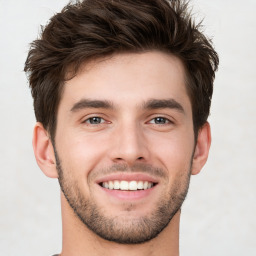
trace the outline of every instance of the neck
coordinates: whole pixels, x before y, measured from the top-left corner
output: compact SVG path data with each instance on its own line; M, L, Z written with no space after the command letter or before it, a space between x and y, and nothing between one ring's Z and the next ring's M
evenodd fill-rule
M157 237L143 244L120 244L102 239L86 227L75 214L67 202L62 193L61 195L62 215L63 237L63 246L61 256L99 256L103 255L108 256L114 255L131 256L157 256L161 255L166 256L179 256L179 233L180 211L177 212L168 225Z

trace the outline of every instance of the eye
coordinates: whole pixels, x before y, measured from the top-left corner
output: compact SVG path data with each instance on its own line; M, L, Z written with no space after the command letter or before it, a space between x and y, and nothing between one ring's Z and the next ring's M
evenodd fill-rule
M105 122L106 122L103 118L95 116L96 117L91 117L85 120L84 123L94 125L101 124Z
M162 125L172 123L169 119L162 117L157 117L153 118L153 119L149 121L149 123L154 124L158 124Z

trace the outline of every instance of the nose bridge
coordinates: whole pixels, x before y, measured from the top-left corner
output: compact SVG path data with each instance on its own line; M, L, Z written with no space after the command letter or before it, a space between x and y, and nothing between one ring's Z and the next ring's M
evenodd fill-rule
M112 154L113 161L122 161L128 164L132 164L136 161L146 159L148 154L147 152L147 148L145 139L141 125L137 122L133 121L133 120L128 118L124 118L123 122L121 122L115 132L114 137L113 143Z

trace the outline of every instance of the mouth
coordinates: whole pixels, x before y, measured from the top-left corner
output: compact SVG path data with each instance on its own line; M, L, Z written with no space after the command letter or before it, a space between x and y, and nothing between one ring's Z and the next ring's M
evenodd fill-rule
M112 199L124 202L130 201L128 202L139 200L143 200L147 198L150 202L153 191L158 191L157 188L160 182L158 179L152 176L145 173L113 173L101 178L97 180L96 179L96 183L103 193L104 196L108 196L104 199L112 198L111 202L115 202Z
M105 189L112 190L131 191L146 190L150 189L155 186L157 185L157 183L149 181L138 181L134 180L130 181L124 180L108 180L110 181L105 181L98 184Z

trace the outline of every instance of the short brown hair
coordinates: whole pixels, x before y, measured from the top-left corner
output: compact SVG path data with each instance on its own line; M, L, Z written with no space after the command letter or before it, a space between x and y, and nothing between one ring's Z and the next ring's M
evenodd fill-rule
M207 120L209 113L213 89L213 83L219 60L210 40L205 37L201 31L201 23L196 25L188 10L188 2L180 0L86 0L70 3L64 7L62 11L51 18L49 23L43 30L40 38L32 43L25 65L24 69L28 74L31 90L34 101L34 107L36 118L49 132L52 139L54 139L57 119L57 112L67 72L72 67L75 75L81 65L89 60L123 52L142 52L150 50L158 50L175 55L183 62L186 71L187 91L191 101L195 135Z

